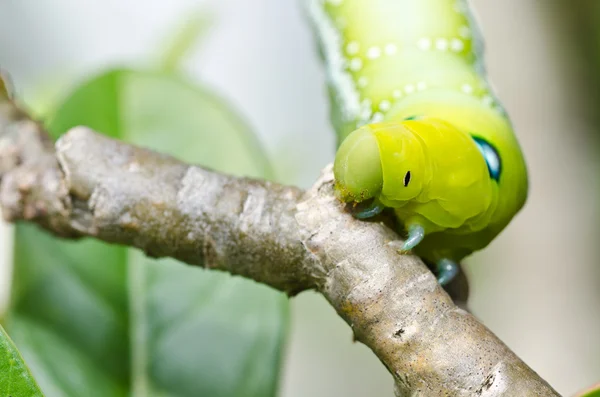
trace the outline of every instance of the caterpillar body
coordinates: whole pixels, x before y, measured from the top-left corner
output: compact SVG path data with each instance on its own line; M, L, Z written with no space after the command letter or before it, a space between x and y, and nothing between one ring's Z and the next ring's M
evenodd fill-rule
M525 161L508 116L488 83L483 62L483 47L479 32L466 0L307 0L311 19L315 28L321 54L325 61L331 104L331 118L338 135L338 149L334 165L337 195L344 201L357 203L371 200L371 206L356 216L365 218L378 213L385 207L392 207L408 235L404 245L404 250L411 250L428 262L437 264L439 282L445 284L456 274L458 262L470 254L487 246L510 222L525 204L528 188L528 179Z

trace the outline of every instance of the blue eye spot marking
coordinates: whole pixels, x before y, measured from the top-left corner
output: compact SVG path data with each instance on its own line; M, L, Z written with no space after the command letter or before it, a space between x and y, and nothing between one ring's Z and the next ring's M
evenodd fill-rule
M490 177L498 182L499 180L502 169L502 165L500 156L498 152L495 147L488 142L482 138L478 137L473 137L487 165Z

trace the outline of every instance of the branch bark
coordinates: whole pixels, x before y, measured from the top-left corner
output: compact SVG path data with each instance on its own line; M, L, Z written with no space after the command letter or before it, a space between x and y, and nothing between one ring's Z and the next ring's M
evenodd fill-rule
M472 315L456 306L426 266L416 257L398 255L399 237L383 223L355 220L334 196L331 167L327 167L315 185L308 191L259 180L233 177L181 162L171 157L110 139L83 127L74 128L53 144L42 128L11 102L5 99L0 102L0 205L6 220L34 222L53 234L66 238L88 237L139 248L152 257L169 256L189 264L228 272L261 282L292 295L308 289L318 290L353 329L356 339L370 347L395 378L396 396L559 396L554 390Z

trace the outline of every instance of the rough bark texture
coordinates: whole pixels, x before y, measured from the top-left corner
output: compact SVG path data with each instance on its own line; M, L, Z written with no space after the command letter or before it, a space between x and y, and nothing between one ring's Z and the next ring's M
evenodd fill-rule
M353 218L333 195L333 176L329 166L309 192L259 180L232 177L181 162L173 158L107 138L83 127L72 129L54 145L40 126L32 121L5 98L0 105L0 206L7 221L33 221L50 232L65 238L91 237L110 242L136 247L155 257L169 256L190 264L229 272L253 279L293 295L309 288L320 291L352 328L357 339L371 348L395 378L397 396L559 396L554 390L469 313L457 307L419 258L398 255L401 242L396 234L382 223L360 221Z

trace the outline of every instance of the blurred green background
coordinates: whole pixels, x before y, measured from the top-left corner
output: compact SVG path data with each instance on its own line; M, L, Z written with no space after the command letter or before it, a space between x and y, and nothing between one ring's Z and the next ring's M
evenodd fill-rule
M485 36L487 68L492 82L512 118L528 162L532 187L527 205L508 228L489 248L466 261L472 289L470 304L473 313L562 394L569 395L600 380L600 320L599 199L600 63L600 7L595 0L505 0L498 2L475 0L473 4ZM114 67L143 68L160 63L160 52L169 44L165 41L188 15L195 15L199 8L210 11L212 26L184 63L182 72L225 105L241 120L235 130L246 136L256 134L278 181L307 187L315 180L321 168L334 158L334 135L329 124L324 77L312 37L301 10L301 0L174 0L167 2L156 0L85 2L71 0L4 0L0 6L0 67L10 72L19 97L50 113L58 105L54 100L93 76ZM289 334L280 317L271 325L286 334L281 377L275 385L281 397L393 395L391 377L365 346L352 343L351 331L321 297L309 292L291 300ZM0 307L7 307L11 283L12 229L3 225L0 229ZM161 101L169 102L173 87L150 92L159 112ZM136 127L118 136L137 142ZM248 166L229 162L233 172L243 173ZM145 136L149 145L161 145L158 128L154 140ZM121 112L135 112L136 101ZM186 395L184 390L171 389L171 395ZM74 120L63 123L57 130L81 120ZM189 135L191 143L205 137ZM235 382L218 371L224 382ZM143 260L127 257L128 264ZM267 329L262 323L251 330ZM38 270L33 260L32 275ZM276 350L277 343L266 344Z

